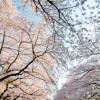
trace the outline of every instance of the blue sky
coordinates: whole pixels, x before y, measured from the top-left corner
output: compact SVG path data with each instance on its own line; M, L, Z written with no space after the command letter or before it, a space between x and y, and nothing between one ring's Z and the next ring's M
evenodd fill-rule
M19 16L24 17L28 19L34 23L38 22L39 20L40 22L41 17L35 13L33 13L31 7L27 6L26 5L25 9L23 9L21 4L21 0L17 0L13 3L16 8L17 8Z

